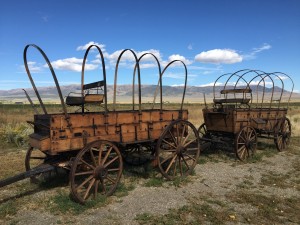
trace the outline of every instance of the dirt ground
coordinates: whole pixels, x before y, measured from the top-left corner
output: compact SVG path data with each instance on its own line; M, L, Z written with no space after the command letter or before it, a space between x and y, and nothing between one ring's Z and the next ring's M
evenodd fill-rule
M202 153L193 175L179 182L164 181L157 170L153 169L148 166L131 168L130 165L126 167L121 180L121 185L115 195L109 197L94 205L82 207L71 201L68 194L69 190L68 183L63 181L45 185L30 184L28 179L0 189L0 224L35 224L39 225L62 224L300 224L300 145L298 139L293 141L288 152L277 152L273 145L260 145L255 158L245 163L237 161L234 155L226 154L222 151L215 151L211 153ZM12 153L0 155L1 162L7 161L9 157L15 159L15 170L22 170L21 159L25 155L24 150ZM0 170L3 177L9 164L2 163ZM13 173L14 168L10 168L5 176Z

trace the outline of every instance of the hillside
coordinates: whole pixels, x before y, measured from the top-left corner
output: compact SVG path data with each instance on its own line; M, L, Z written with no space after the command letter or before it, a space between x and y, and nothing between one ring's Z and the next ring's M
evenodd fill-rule
M200 87L198 86L187 86L186 93L186 101L197 102L202 101L203 97L203 93L205 93L208 99L213 98L213 86ZM22 89L14 89L10 90L0 90L0 101L26 101L26 97ZM163 86L163 95L164 99L169 99L166 101L180 101L183 91L183 86ZM132 85L118 85L117 90L117 95L118 101L126 102L130 102L132 97ZM58 99L58 95L57 91L55 87L51 86L52 87L38 87L39 92L43 99L47 99L47 101L54 101ZM153 97L156 90L156 85L142 85L141 89L142 93L142 98L150 102ZM80 93L81 85L67 85L65 86L61 86L61 90L64 97L68 95L71 91L72 92ZM108 85L107 87L108 97L109 101L112 101L113 91L113 85ZM36 100L34 91L30 88L25 89L29 95L33 100ZM280 96L281 90L279 87L274 87L274 95ZM219 93L223 88L222 86L215 86L216 92ZM272 93L272 89L271 88L266 88L267 95ZM292 98L300 99L300 95L294 93ZM256 90L257 86L251 86L254 95L256 94ZM262 93L264 87L260 86L258 88L258 93ZM138 88L136 85L135 89L136 97ZM284 97L289 95L289 93L285 91Z

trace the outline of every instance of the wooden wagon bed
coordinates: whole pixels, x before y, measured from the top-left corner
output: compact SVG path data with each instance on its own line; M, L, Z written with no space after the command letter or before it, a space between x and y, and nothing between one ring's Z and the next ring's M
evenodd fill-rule
M184 120L188 120L188 110L182 110L182 117L180 115L180 110L164 110L162 111L158 110L144 110L140 115L139 111L120 111L110 112L106 114L104 112L100 113L84 113L86 114L77 113L69 114L71 127L70 128L63 114L35 115L34 120L35 127L34 132L30 137L30 145L42 151L46 151L50 154L56 154L60 152L83 149L85 143L89 143L96 140L107 140L124 145L138 142L153 141L158 139L165 127L173 121L180 118ZM44 128L49 127L49 129Z
M203 109L203 115L206 126L208 131L213 132L226 132L235 134L239 132L242 128L246 126L250 126L256 129L259 129L267 131L275 131L283 118L284 120L287 113L287 108L276 109L264 108L253 108L249 109L235 108L227 108L217 109L211 108L209 109Z

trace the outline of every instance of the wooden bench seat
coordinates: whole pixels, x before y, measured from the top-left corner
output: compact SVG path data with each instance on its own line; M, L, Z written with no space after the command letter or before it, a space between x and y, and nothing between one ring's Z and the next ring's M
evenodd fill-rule
M246 89L224 89L219 92L222 94L228 94L243 93L252 93L252 90L248 88L244 88Z
M232 98L228 99L227 98L223 99L216 99L212 100L214 101L214 103L218 104L229 103L233 103L248 104L250 101L250 99L244 98Z
M94 90L94 92L96 88L98 93L98 89L104 86L105 84L103 80L100 81L99 81L83 85L82 88L86 93L85 92L84 96L81 96L81 93L70 93L66 98L66 104L70 106L82 106L85 104L99 104L103 103L104 99L104 94L93 94L95 93L90 94L89 92L92 90Z
M66 100L66 104L70 106L80 106L88 103L93 104L91 103L99 104L103 103L104 99L104 94L86 94L84 97L80 96L67 96Z

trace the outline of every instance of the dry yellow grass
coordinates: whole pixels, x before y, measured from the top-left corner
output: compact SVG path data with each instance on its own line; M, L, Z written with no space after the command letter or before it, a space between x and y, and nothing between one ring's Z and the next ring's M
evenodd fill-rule
M34 113L32 109L29 105L0 105L0 131L1 129L1 125L9 123L11 124L24 123L28 120L32 122ZM202 108L204 108L204 104L188 103L184 104L184 108L189 110L189 121L194 124L197 129L203 122ZM289 107L288 114L288 118L290 119L292 126L293 136L300 136L300 103L292 103ZM48 105L47 109L49 113L54 113L52 112L58 113L62 112L60 105ZM163 105L164 109L180 109L180 104L176 103L164 103ZM131 104L118 104L117 108L125 110L129 110L132 109ZM143 104L141 109L150 109L152 106L152 104ZM68 111L77 110L73 107L68 109ZM155 104L155 108L159 108L159 104ZM112 110L112 105L109 105L109 109ZM135 108L138 109L138 107Z

